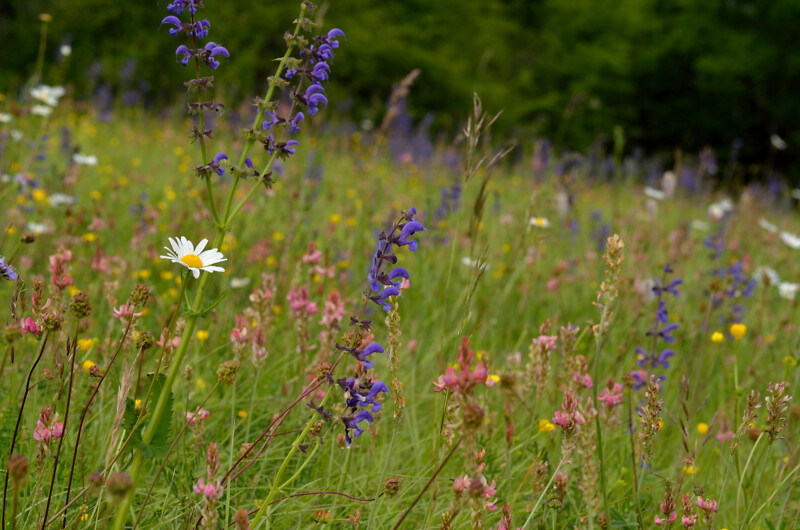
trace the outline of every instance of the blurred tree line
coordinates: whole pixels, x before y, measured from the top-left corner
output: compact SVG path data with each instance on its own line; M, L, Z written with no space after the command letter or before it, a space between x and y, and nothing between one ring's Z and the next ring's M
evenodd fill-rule
M417 117L434 112L436 126L452 132L469 112L473 90L479 92L487 109L504 109L499 126L509 133L546 135L558 147L582 149L598 141L610 143L616 125L624 131L627 147L638 146L648 151L713 146L723 157L734 141L742 142L742 157L754 160L776 159L783 168L797 163L800 143L800 52L800 0L334 0L321 6L323 28L341 27L348 40L337 52L330 96L353 120L379 123L393 84L415 68L422 70L409 95L409 110ZM175 64L174 49L180 42L158 26L168 1L123 2L108 0L3 0L0 4L0 33L4 42L0 64L0 91L16 90L32 72L38 46L38 13L49 12L54 18L48 33L48 57L52 59L62 42L73 46L65 80L74 86L78 97L90 97L102 86L116 96L135 90L150 106L158 108L175 101L180 85L193 72ZM297 14L298 0L226 1L206 0L202 16L212 21L209 39L228 47L233 57L215 73L228 105L263 92L267 77L284 48L283 34ZM777 134L789 147L779 153L770 137Z

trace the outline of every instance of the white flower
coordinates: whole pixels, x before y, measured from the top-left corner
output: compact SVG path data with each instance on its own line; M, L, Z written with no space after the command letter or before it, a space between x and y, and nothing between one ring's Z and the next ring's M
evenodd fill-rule
M800 237L786 231L781 231L779 235L782 240L783 240L785 244L794 249L800 249Z
M773 224L766 219L762 217L763 218L759 218L758 223L760 227L769 232L774 234L778 232L778 227Z
M59 49L60 53L63 57L68 57L72 54L72 49L70 45L66 44L62 44Z
M21 141L24 136L23 132L19 130L15 129L14 129L10 131L10 134L13 140L17 141Z
M547 228L551 225L548 219L541 217L532 217L529 222L531 226L533 226L541 228Z
M467 256L466 256L461 259L462 264L466 266L471 268L475 268L477 266L478 262L475 260L473 260ZM489 269L488 264L484 263L483 267L485 268L483 269Z
M690 224L691 228L695 230L702 231L707 231L709 230L709 226L706 222L699 220L692 220Z
M192 242L181 235L180 239L169 238L173 250L166 247L167 255L160 257L185 266L192 271L195 278L198 278L201 270L209 272L224 272L223 268L213 264L228 260L215 248L203 251L208 241L204 239L195 247Z
M800 189L793 189L791 193L792 198L800 200Z
M44 116L49 116L52 112L52 108L46 105L33 105L31 108L31 114L35 115Z
M12 115L10 114L4 113L0 113L0 123L7 123L11 121L12 119Z
M78 164L83 165L96 166L98 162L97 156L93 155L89 155L77 153L73 155L73 161Z
M775 134L770 136L770 141L773 147L777 149L782 151L786 149L787 145L786 141L782 139L779 135Z
M58 106L58 101L65 93L64 87L60 86L55 86L53 87L45 85L40 85L35 87L31 88L30 93L33 98L42 102L52 107Z
M766 266L758 266L753 273L753 278L757 284L762 285L766 282L764 282L765 276L769 281L769 285L777 285L780 281L779 275L773 268Z
M789 300L793 300L798 290L800 290L800 284L788 282L782 282L778 284L779 294L782 298Z
M663 200L666 196L665 192L651 187L644 187L644 194L648 197L659 201Z
M55 207L63 205L70 205L74 204L76 200L75 197L61 193L54 193L48 197L50 205Z
M38 235L50 232L49 231L49 227L47 225L40 223L30 222L26 224L26 229Z
M722 219L726 214L733 211L733 204L731 200L727 197L709 205L708 210L708 214L710 219L714 221L718 221Z
M251 280L247 277L242 278L232 278L230 284L231 288L236 289L245 287L250 284Z

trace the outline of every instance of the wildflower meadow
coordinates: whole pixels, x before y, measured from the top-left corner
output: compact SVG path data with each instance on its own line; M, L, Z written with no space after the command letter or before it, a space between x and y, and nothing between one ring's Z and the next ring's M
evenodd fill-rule
M101 104L75 95L45 38L53 17L40 14L41 49L27 83L0 90L0 196L5 216L0 235L0 309L3 319L0 371L0 459L3 528L135 529L166 528L545 529L604 528L790 529L800 522L800 404L793 402L799 380L800 192L779 176L759 180L734 155L719 161L712 149L680 152L668 162L631 149L618 129L603 149L572 151L535 135L494 133L503 108L488 108L477 92L457 117L458 130L437 135L407 113L407 104L419 70L399 79L386 97L383 122L355 123L337 106L337 76L358 53L348 48L348 27L327 25L324 10L305 0L285 22L282 55L264 60L263 90L238 107L226 68L247 51L227 44L235 38L215 32L215 11L230 8L212 0L176 0L153 7L148 39L169 42L185 84L173 86L174 113L116 99ZM774 153L786 149L784 139L773 136ZM73 49L64 43L57 56L69 59Z

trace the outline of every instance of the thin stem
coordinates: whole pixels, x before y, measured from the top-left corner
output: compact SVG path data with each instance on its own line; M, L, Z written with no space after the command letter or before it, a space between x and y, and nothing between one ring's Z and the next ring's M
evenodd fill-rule
M402 515L393 528L393 530L397 530L416 504L417 504L424 494L427 489L432 485L436 478L460 445L463 439L459 439L453 446L449 453L447 454L421 491Z
M564 462L563 456L562 459L559 463L556 469L548 483L545 487L537 500L537 501L530 513L530 514L522 528L525 530L528 528L535 515L536 511L541 503L544 497L549 491L549 489L553 482L556 475L560 469Z
M628 426L631 449L631 456L633 475L635 502L637 513L637 520L640 528L644 528L643 519L639 495L639 482L636 475L636 459L635 440L633 428L632 413L632 390L629 389L627 398L628 410Z
M374 496L376 500L370 514L368 522L367 530L371 529L375 514L380 506L380 493L383 487L386 474L392 453L393 447L399 428L399 424L395 422L387 454L378 484L377 490Z
M62 523L62 528L66 528L67 511L66 506L69 506L69 498L75 467L77 456L86 416L94 399L98 393L100 388L122 348L131 329L134 318L132 316L128 321L126 328L114 354L109 362L105 371L102 375L82 412L74 448L67 488L66 492L64 519Z
M762 459L761 463L758 477L752 494L746 510L742 524L740 526L740 530L746 528L749 520L748 518L750 510L757 495L758 489L765 470L766 462L772 447L772 443L769 443Z
M182 437L186 429L190 425L191 421L186 420L180 431L172 443L164 456L147 492L141 506L140 506L138 515L133 526L133 530L137 528L140 520L150 496L159 476L165 466L172 451ZM219 385L219 381L216 383L205 397L200 405L201 409Z
M39 344L39 352L28 374L24 392L16 424L9 451L9 457L13 454L25 406L30 388L31 379L34 371L41 359L49 336L49 332L45 332L40 339ZM5 515L9 472L7 468L4 480L3 506L2 513L2 523L4 529L6 526Z
M49 492L43 518L42 517L43 524L42 528L44 528L46 522L53 493L54 486L56 479L56 474L58 466L59 458L64 440L66 438L73 382L74 366L74 361L77 350L77 326L76 324L75 337L72 341L67 340L67 348L72 350L71 354L68 358L70 371L66 404L62 433L60 438L53 465L51 481Z
M764 437L764 432L758 438L755 443L749 455L744 468L742 471L738 485L736 493L736 505L735 503L736 510L735 512L738 519L739 509L739 504L740 494L742 490L744 480L748 469L757 448L760 442Z
M295 439L289 452L282 463L271 483L271 487L269 493L252 522L252 526L256 527L257 523L264 515L270 503L273 499L279 489L279 485L282 477L290 461L294 455L299 449L302 442L315 423L313 415L301 433ZM334 386L331 386L326 394L321 401L320 408L326 403L333 391Z
M608 502L605 479L604 468L604 457L602 433L598 403L599 367L600 354L602 350L604 339L603 330L605 329L608 317L609 304L605 304L603 308L599 325L600 335L596 339L596 343L593 374L594 380L592 387L592 392L593 404L595 411L595 420L596 438L597 454L599 462L599 471L604 511L607 515L608 509Z

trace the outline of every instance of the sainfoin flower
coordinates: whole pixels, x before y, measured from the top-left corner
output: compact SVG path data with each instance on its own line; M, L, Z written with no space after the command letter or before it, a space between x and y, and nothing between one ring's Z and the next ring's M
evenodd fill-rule
M208 240L204 239L195 247L192 242L182 236L179 238L169 238L173 250L166 247L167 255L161 255L161 259L168 259L175 263L182 264L192 271L195 278L199 278L201 270L209 272L224 272L224 268L213 265L228 260L215 248L208 250L204 250Z

